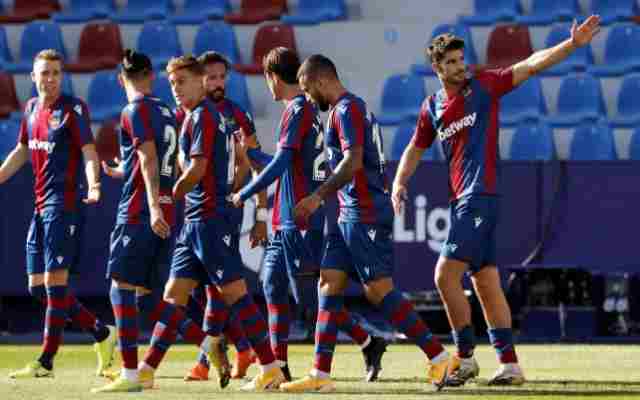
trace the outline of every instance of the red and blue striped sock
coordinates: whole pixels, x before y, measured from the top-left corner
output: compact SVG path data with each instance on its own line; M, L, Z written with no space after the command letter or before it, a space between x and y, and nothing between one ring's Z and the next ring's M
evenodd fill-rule
M228 313L220 292L216 286L212 285L207 285L205 289L207 302L204 312L203 325L202 329L210 336L220 336L227 319ZM198 361L209 369L209 364L206 352L200 351Z
M475 346L475 340L473 328L471 325L467 325L461 329L452 331L452 336L457 348L457 356L460 358L467 358L472 357L474 352Z
M322 373L329 375L331 370L332 360L337 339L338 325L343 309L343 303L344 299L342 295L336 296L327 296L319 294L319 310L316 325L315 350L314 369Z
M66 299L67 285L62 286L52 286L46 288L47 298L47 307L45 319L44 341L43 342L42 353L39 360L43 366L48 369L52 369L53 360L60 346L67 316L67 309L68 307Z
M501 364L515 363L519 363L513 342L512 328L496 328L494 329L488 329L489 339L495 350Z
M138 321L138 312L136 302L136 293L134 289L122 289L112 285L110 291L110 297L113 309L118 335L118 340L124 368L127 369L136 369L138 365L138 353L137 342L139 334Z
M105 324L98 320L95 315L88 311L77 299L73 293L69 293L67 296L68 308L68 316L74 323L84 330L90 333L94 338L96 342L103 342L109 335L109 331Z
M385 296L380 305L382 312L395 328L402 332L409 338L413 339L430 360L441 354L445 349L433 335L415 311L413 307L398 291L394 289Z
M236 319L228 319L227 323L225 327L224 332L225 336L230 343L233 343L238 353L250 350L251 347L238 320Z
M270 347L270 343L267 333L267 326L265 320L250 296L246 294L231 306L231 313L236 315L239 322L261 365L268 365L275 362L275 358Z
M338 325L338 328L350 336L355 343L362 346L368 341L369 337L369 333L362 328L345 307L344 306L340 313L337 321Z
M272 352L273 352L276 359L286 363L288 360L288 341L290 326L290 313L288 301L288 297L286 297L286 301L279 304L272 303L272 299L267 299L268 321L269 333Z

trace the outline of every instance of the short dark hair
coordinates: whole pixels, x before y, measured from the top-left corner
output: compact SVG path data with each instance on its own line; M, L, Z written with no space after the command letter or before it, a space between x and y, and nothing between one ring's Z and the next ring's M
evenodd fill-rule
M299 58L296 52L291 49L283 47L276 47L270 51L263 59L263 67L265 72L271 73L276 75L285 82L289 84L297 84L298 82L297 73L300 66Z
M450 33L445 33L437 36L432 39L431 44L427 47L426 52L427 59L431 60L431 62L437 63L443 60L448 51L464 49L465 43L463 39Z
M152 63L148 56L132 49L125 49L121 65L121 72L127 79L136 80L150 76L152 71Z
M171 58L166 68L167 73L170 74L178 70L182 69L186 69L193 73L197 75L203 75L204 73L203 67L201 63L199 63L197 59L191 55L183 55L185 56L175 57Z
M326 56L319 54L314 54L306 59L298 70L297 76L299 80L304 75L311 79L315 79L321 76L326 76L331 78L338 79L338 74L334 63Z
M216 63L222 63L228 71L231 65L229 60L222 54L215 51L206 51L197 58L198 62L204 66Z

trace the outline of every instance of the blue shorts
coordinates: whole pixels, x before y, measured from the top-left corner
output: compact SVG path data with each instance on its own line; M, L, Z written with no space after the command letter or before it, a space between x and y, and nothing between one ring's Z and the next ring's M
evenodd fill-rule
M296 302L300 302L301 294L298 289L296 279L296 274L302 271L306 266L313 265L318 265L317 259L311 246L317 241L318 231L308 231L302 232L293 228L292 230L277 230L270 241L265 251L263 263L264 268L263 283L264 292L267 297L277 297L283 293L288 293L288 288L291 287Z
M489 265L496 265L496 228L498 216L498 201L497 197L479 196L453 201L450 205L450 230L447 238L442 248L441 255L446 258L458 260L469 264L469 270L472 274Z
M26 259L27 271L29 275L64 269L74 272L79 262L80 242L84 223L82 213L78 212L71 213L58 210L34 213L27 236L26 245Z
M332 229L327 236L324 255L321 266L322 269L335 269L344 271L351 278L365 283L383 278L392 277L394 268L392 230L390 226L370 224L341 222L337 224L338 230Z
M205 221L185 222L175 246L170 273L171 278L185 278L197 281L204 285L212 283L218 286L223 286L236 280L244 278L244 268L237 243L234 243L233 237L237 230L223 219L211 219Z
M106 275L108 279L113 279L133 285L151 289L163 286L168 270L173 239L162 239L154 233L148 223L143 224L116 224L111 234L110 245L110 252Z

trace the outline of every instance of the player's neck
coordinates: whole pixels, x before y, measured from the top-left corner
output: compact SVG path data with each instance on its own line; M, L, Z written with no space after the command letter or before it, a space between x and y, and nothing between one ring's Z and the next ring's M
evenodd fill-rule
M39 96L39 101L41 105L42 108L46 108L50 107L57 102L61 95L61 93L56 94L58 95L48 96L45 95Z
M442 82L442 85L448 99L449 98L456 96L461 90L464 85L464 83L457 84L453 84L445 82Z
M293 85L286 84L283 88L282 98L282 102L286 105L293 99L298 96L304 94L297 84Z
M183 105L184 108L189 111L193 111L194 107L195 108L205 99L206 95L204 93L200 96L195 98L194 99L192 102L188 102Z
M151 88L134 87L130 87L132 88L126 90L127 98L128 102L132 102L136 99L141 97L148 96L152 94Z
M339 100L342 97L348 92L346 88L340 83L336 83L335 86L330 89L327 96L327 99L331 105L332 106L334 106Z

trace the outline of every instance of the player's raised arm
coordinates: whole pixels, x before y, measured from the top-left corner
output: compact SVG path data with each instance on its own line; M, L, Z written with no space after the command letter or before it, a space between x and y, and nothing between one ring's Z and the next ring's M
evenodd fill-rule
M513 83L515 87L531 76L536 74L564 60L577 48L587 45L600 30L600 17L597 15L591 15L580 25L574 20L571 30L571 37L564 41L553 47L538 51L534 53L526 59L513 65Z

